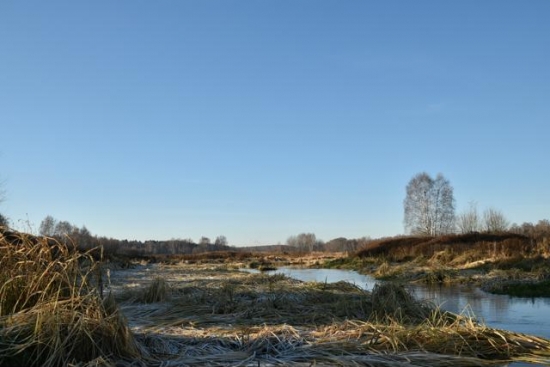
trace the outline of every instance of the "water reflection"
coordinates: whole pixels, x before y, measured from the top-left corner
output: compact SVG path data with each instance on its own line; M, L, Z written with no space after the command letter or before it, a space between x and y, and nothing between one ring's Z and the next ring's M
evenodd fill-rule
M533 299L512 297L504 295L496 295L484 292L477 288L465 287L451 287L441 286L437 287L409 286L412 292L420 299L427 299L447 310L458 313L472 314L479 320L492 327L536 335L550 338L550 299L544 298Z
M371 290L377 282L375 279L367 275L360 274L354 271L335 269L311 269L289 268L284 268L284 267L277 270L267 272L268 274L281 273L289 277L303 281L325 282L330 283L341 281L346 281L364 289Z

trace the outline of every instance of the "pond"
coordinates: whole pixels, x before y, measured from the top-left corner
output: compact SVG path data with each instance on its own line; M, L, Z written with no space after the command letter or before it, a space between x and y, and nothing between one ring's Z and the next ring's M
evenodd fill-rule
M454 286L436 286L408 285L407 288L419 299L426 299L446 310L456 313L463 313L474 317L489 326L495 328L509 330L544 337L550 339L550 298L523 298L491 294L474 287ZM371 290L378 281L367 275L363 275L354 271L334 269L316 269L282 268L267 273L281 273L298 280L306 281L327 282L347 281L367 290ZM518 367L523 366L535 366L527 363L514 363L509 366Z

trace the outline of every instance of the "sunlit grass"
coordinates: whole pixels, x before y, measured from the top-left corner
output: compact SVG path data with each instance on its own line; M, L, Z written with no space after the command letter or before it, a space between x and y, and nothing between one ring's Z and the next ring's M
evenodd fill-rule
M0 288L0 365L17 366L59 366L92 361L97 359L114 357L136 358L141 355L123 316L111 297L101 300L98 277L100 273L99 264L90 253L78 253L68 246L52 239L34 237L19 233L1 232L0 237L0 267L1 271Z

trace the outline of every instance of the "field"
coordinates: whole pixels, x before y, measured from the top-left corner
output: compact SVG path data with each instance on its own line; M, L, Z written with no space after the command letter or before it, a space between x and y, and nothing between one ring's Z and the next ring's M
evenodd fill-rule
M243 264L217 259L161 264L134 263L122 270L117 264L98 262L98 252L79 253L58 242L17 234L0 238L2 276L0 326L0 365L21 366L273 366L282 365L311 366L486 366L517 360L545 363L550 356L550 341L544 339L487 327L468 317L443 312L427 303L416 301L401 286L389 283L368 292L348 283L304 283L280 275L250 274L236 269Z

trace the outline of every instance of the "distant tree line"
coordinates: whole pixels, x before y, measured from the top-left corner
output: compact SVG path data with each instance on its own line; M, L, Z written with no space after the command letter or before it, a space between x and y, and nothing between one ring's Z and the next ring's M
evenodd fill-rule
M95 247L102 247L106 254L134 257L157 255L168 255L191 254L214 251L226 251L233 248L228 245L227 238L222 235L217 237L213 243L208 237L202 237L197 244L192 239L172 239L163 241L155 240L141 241L124 239L122 240L101 236L93 236L85 226L79 227L72 224L66 221L59 221L48 215L40 224L39 235L55 238L60 241L67 243L71 243L81 250L88 250Z
M287 240L286 245L295 249L299 252L306 253L316 251L323 252L354 252L363 246L372 239L365 237L358 239L349 239L342 237L333 239L325 243L325 242L316 238L315 234L311 233L302 233L295 236L290 236Z
M491 233L495 234L509 232L521 234L538 241L542 239L546 242L550 235L550 221L541 219L537 224L527 223L511 225L502 212L491 207L479 213L475 203L471 203L468 209L456 216L454 193L450 181L440 173L434 178L424 172L414 176L409 182L406 188L406 196L403 202L405 231L409 234L417 236L437 236L456 233L462 234L481 233ZM180 239L139 241L122 240L100 236L93 236L85 226L79 227L65 221L59 221L48 215L40 224L39 233L66 242L71 242L79 248L85 250L100 246L108 253L131 256L194 254L215 251L270 251L306 253L316 251L339 252L354 252L373 241L369 238L349 239L341 237L325 242L317 238L314 233L302 233L288 237L285 245L281 244L267 246L238 248L229 246L226 236L220 235L213 241L208 237L202 236L197 243L190 239ZM0 213L0 226L9 226L9 220ZM0 203L4 197L2 189L0 191Z
M550 220L544 219L540 220L535 224L529 222L525 222L520 225L514 223L510 226L509 231L510 232L519 234L524 235L538 241L544 241L546 245L546 243L550 244Z
M239 247L229 246L226 236L220 235L213 242L209 237L203 236L196 243L191 239L152 240L144 241L115 239L103 236L92 235L85 226L79 227L65 221L59 221L48 215L41 223L39 231L40 235L52 237L65 242L70 242L82 250L87 250L99 246L103 247L106 254L134 257L139 257L161 255L181 255L220 251L247 251L290 252L307 253L315 251L320 252L344 252L353 253L374 242L369 236L356 239L348 239L344 237L336 238L326 242L317 238L314 233L302 233L288 237L285 245L281 244L267 246ZM527 223L510 225L500 211L491 208L486 210L480 216L475 205L471 204L469 209L456 217L456 233L466 234L479 232L490 233L501 233L508 232L524 235L535 240L547 242L550 240L550 220L540 220L537 224Z
M476 232L501 233L508 231L510 226L509 222L501 211L493 208L489 208L484 211L482 215L479 214L475 203L470 203L470 207L458 216L456 224L458 232L464 234Z
M190 239L150 240L144 241L115 239L103 236L93 236L85 226L79 227L74 225L67 221L59 221L48 215L40 224L39 231L40 235L56 238L61 241L73 244L82 250L87 250L101 245L106 254L134 257L161 255L182 255L218 251L247 251L251 250L277 252L293 252L308 253L313 251L328 252L353 252L362 247L372 239L366 237L355 239L348 239L341 237L325 242L319 239L312 233L302 233L288 238L285 245L275 245L256 247L238 247L229 246L227 238L221 234L213 241L208 237L202 236L197 243Z
M48 215L48 216L44 218L40 225L39 230L39 235L55 238L60 241L66 243L71 243L84 250L94 247L95 239L90 232L85 226L79 227L74 225L67 221L59 221Z

